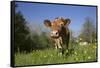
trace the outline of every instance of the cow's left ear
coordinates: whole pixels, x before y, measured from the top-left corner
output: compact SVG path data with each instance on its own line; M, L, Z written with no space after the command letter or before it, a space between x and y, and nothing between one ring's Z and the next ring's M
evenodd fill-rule
M70 19L65 19L64 24L65 25L69 25L71 21Z
M45 21L44 19L44 25L47 27L51 27L51 23L50 20L46 19Z

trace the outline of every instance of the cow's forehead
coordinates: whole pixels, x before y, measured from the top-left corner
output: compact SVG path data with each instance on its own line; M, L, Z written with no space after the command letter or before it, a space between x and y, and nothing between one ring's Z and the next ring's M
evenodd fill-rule
M52 26L58 26L64 21L61 19L56 19L52 22Z
M53 21L60 22L58 21L63 21L63 18L55 18L55 20Z
M60 21L53 21L51 24L51 29L54 30L58 30L60 25Z
M55 21L50 24L53 26L58 26L58 22L55 22Z

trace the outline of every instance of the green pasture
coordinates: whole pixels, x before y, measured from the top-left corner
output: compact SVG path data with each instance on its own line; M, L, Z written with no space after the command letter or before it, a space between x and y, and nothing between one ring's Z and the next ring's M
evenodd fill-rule
M52 64L63 63L67 63L80 62L84 62L97 61L96 51L97 47L96 45L88 45L82 46L78 45L74 45L72 46L73 48L70 47L70 48L67 54L65 55L59 55L56 50L52 48L51 50L51 48L43 50L33 50L32 52L25 54L27 53L16 53L15 56L15 66L19 66L30 65L35 65L48 64Z

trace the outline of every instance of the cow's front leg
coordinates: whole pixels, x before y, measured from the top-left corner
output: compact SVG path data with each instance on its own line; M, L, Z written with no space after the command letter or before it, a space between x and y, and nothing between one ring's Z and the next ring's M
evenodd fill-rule
M58 46L57 41L56 39L52 39L54 40L54 46L56 51L58 48L57 44Z
M57 38L58 49L61 55L64 54L64 51L62 47L62 39L60 37L58 40Z
M57 39L57 44L59 49L62 49L61 43L60 39Z
M63 46L64 54L68 54L68 48L66 44L63 44Z
M57 43L54 44L55 46L56 51L58 48Z

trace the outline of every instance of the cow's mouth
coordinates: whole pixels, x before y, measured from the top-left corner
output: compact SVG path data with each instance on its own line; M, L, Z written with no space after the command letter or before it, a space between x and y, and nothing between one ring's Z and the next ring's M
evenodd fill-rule
M51 38L59 38L59 36L51 36Z

